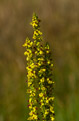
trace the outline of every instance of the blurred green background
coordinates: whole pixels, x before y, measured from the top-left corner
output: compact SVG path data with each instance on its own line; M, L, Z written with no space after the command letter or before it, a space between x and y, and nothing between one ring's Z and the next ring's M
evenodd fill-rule
M26 63L25 58L23 54L25 50L22 46L23 42L24 43L27 36L31 39L32 38L33 30L29 23L31 22L31 20L33 12L37 12L36 13L42 21L41 24L41 30L43 33L44 42L47 41L49 42L52 53L53 61L54 65L53 70L53 76L55 83L55 110L56 120L54 121L79 121L79 0L0 0L0 121L26 121L27 119L28 114L27 101L28 97L26 93L27 88L26 79Z

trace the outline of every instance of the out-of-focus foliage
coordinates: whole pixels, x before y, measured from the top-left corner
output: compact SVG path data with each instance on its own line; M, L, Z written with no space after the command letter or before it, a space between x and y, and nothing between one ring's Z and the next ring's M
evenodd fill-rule
M79 108L79 97L78 99L79 93L79 59L79 0L25 0L0 0L0 121L26 121L27 113L28 115L27 104L27 100L28 96L26 94L26 90L27 86L25 82L26 78L26 72L25 68L26 64L25 59L23 55L24 50L22 46L27 36L32 37L32 30L29 24L31 20L32 12L36 12L39 17L42 20L41 25L41 30L43 31L44 41L48 41L50 45L52 53L53 60L54 66L53 73L53 77L56 83L55 86L55 93L56 97L55 102L56 117L56 121L78 121L79 119L79 114L78 116Z

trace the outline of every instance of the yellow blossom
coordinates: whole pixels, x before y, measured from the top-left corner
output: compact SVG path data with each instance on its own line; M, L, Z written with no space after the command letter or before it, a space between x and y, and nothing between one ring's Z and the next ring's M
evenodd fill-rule
M33 120L33 117L30 117L26 120Z
M33 111L32 110L29 114L29 115L33 115Z
M31 106L30 104L29 109L32 109L32 105Z
M41 90L45 90L45 87L42 87Z
M55 97L50 97L49 100L54 100Z
M43 61L45 59L43 58L38 58L38 60Z
M28 82L28 88L32 83L33 82Z
M37 119L37 115L33 114L33 119Z
M50 106L50 110L53 114L54 112L54 110L52 106Z
M49 53L49 51L47 51L45 52Z
M50 60L48 60L47 63L50 64Z
M44 115L47 115L49 113L48 109L45 109L45 111Z
M51 120L52 121L54 121L54 117L52 116L50 116Z
M53 64L50 65L53 66Z
M48 81L48 84L52 84L53 82L52 81Z
M43 51L38 52L41 54L43 54Z
M39 97L42 97L43 95L43 93L39 93Z
M41 80L40 78L40 82L44 82L44 76Z

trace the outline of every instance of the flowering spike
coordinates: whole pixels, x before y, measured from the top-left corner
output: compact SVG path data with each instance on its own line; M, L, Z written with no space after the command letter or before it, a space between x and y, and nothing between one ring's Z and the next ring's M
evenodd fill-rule
M41 120L46 121L54 121L54 109L53 105L54 97L52 94L53 94L53 86L54 82L51 80L53 80L52 71L51 72L53 64L52 62L50 50L49 44L47 42L45 46L42 46L41 41L43 40L42 37L42 32L40 30L40 21L37 15L34 13L32 18L32 22L30 23L32 26L34 30L33 35L33 41L29 41L31 40L28 38L26 38L26 40L24 44L23 43L23 47L26 47L26 52L25 50L24 55L26 56L27 64L27 68L26 66L27 72L27 82L28 86L27 93L29 93L29 97L28 104L29 102L28 106L30 110L28 119L26 120L35 121Z

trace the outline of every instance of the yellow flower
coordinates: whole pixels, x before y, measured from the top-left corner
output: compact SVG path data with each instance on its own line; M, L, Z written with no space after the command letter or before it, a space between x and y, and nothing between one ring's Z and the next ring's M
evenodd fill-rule
M31 106L30 104L29 109L32 109L32 105Z
M54 117L53 116L49 117L51 118L51 121L54 121Z
M51 79L47 78L48 84L52 84L53 82L49 80Z
M35 68L35 64L33 62L30 66L32 69Z
M32 83L33 82L28 82L28 88Z
M41 34L43 33L38 30L34 31L34 34L37 35L43 35Z
M26 50L24 53L24 55L28 55L29 54Z
M39 26L34 22L36 21L34 21L30 23L33 27L37 26L35 27Z
M48 60L47 63L50 64L50 60Z
M45 72L47 70L45 69L40 69L39 73Z
M36 39L36 37L33 33L33 39Z
M30 117L26 120L33 120L33 117Z
M45 104L42 102L41 105L41 107Z
M41 98L40 102L43 103L43 100Z
M43 51L38 52L41 54L43 54Z
M41 90L45 90L45 87L42 87Z
M39 86L39 91L41 89Z
M53 114L54 112L54 110L52 106L50 106L50 110Z
M25 43L24 42L23 47L27 46L27 43Z
M39 61L38 65L41 66L41 63Z
M33 119L37 119L37 115L33 114Z
M52 84L53 82L52 81L48 81L48 84Z
M38 58L38 60L43 61L45 59L43 58Z
M49 78L47 78L47 81L49 81Z
M29 114L29 115L33 115L33 111L32 110Z
M42 69L42 71L46 71L46 69Z
M43 93L39 93L39 97L42 97L43 95Z
M35 96L35 93L31 93L30 96L31 97Z
M40 82L44 82L44 76L41 80L40 78Z
M37 54L37 51L35 51L35 54Z
M41 42L37 42L36 45L38 46L40 43Z
M26 58L27 62L30 58L28 57Z
M29 103L33 102L32 101L32 98L29 98Z
M54 100L55 97L50 97L49 100L50 102L50 100Z
M33 112L36 112L36 106L33 107Z
M53 66L53 64L50 65Z
M46 103L49 103L49 100L47 98Z
M49 51L47 51L45 52L49 53Z
M48 110L49 109L46 109L44 115L45 113L45 115L49 113Z

